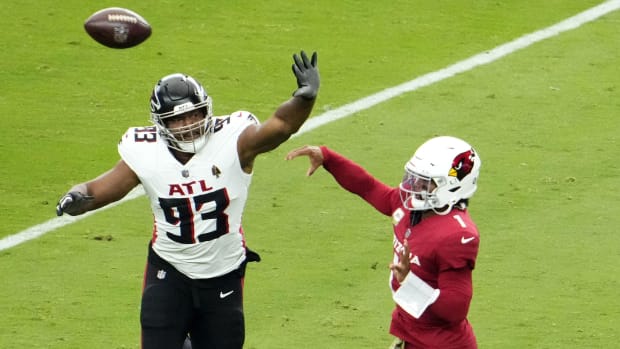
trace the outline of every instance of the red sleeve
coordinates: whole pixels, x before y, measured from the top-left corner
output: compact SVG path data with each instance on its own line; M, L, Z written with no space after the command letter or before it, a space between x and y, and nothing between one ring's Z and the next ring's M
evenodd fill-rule
M469 308L473 293L472 284L472 270L466 267L461 269L445 271L440 273L438 279L438 287L440 290L440 294L437 300L427 310L437 317L449 323L457 323L465 319L468 313Z
M390 187L375 178L359 165L336 152L324 146L320 146L324 159L323 166L335 179L339 185L350 192L358 195L380 212L386 215L390 216L395 208L392 205L392 198L397 188Z
M454 230L447 227L441 231L446 233L442 240L441 244L436 247L436 260L439 271L446 271L452 269L458 269L465 268L474 269L479 248L479 235L476 229L471 228L460 230ZM447 220L453 224L457 221L453 221Z

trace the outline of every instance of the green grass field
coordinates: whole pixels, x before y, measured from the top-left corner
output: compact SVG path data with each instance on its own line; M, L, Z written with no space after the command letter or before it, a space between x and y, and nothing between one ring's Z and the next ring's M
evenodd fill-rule
M247 349L314 348L387 348L391 340L387 331L393 306L387 284L391 247L391 223L362 201L340 189L324 170L306 179L306 160L283 161L286 151L304 144L326 144L357 161L382 180L395 186L402 177L402 166L421 142L437 134L450 134L464 138L475 146L483 159L481 180L471 210L482 235L470 315L481 348L615 348L619 339L620 307L620 254L618 180L620 64L620 12L613 12L579 28L538 43L495 62L388 101L295 138L258 160L244 221L248 244L262 254L263 262L250 265L246 281ZM148 125L148 98L153 84L163 75L180 70L200 79L213 97L216 115L244 108L264 119L296 88L290 66L293 52L318 50L322 84L314 116L452 64L558 22L598 4L603 0L393 1L187 1L123 2L6 0L3 4L0 61L0 110L4 129L0 150L1 239L53 218L55 202L71 185L99 175L117 161L116 143L128 126ZM0 253L0 348L51 348L139 349L139 311L142 276L152 221L146 197L140 197ZM141 46L127 50L110 50L92 41L82 29L83 22L92 12L107 6L126 6L143 15L153 25L153 36Z

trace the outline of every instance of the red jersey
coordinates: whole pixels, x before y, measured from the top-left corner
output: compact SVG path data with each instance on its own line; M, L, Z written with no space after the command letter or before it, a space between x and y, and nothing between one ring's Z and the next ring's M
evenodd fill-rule
M403 240L407 239L410 250L410 266L413 273L432 287L441 290L438 299L417 319L397 305L393 313L389 332L411 344L406 348L443 349L473 349L477 348L474 332L466 317L472 296L472 271L475 265L479 244L479 235L476 227L466 210L454 208L447 215L433 215L424 219L414 226L411 225L411 212L403 207L398 187L391 187L379 181L358 165L326 147L321 147L324 159L323 166L343 188L361 197L383 214L392 217L394 233L394 261L398 262L398 254L403 250ZM396 291L401 285L392 274L390 282L392 291Z

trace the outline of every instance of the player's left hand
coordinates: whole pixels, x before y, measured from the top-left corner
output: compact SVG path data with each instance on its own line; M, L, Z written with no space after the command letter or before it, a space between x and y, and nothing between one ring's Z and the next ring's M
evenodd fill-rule
M398 255L399 259L398 263L391 263L390 268L400 284L403 282L410 271L410 249L406 238L403 243L403 249Z
M292 66L293 73L295 74L297 81L298 89L294 91L293 96L300 96L305 99L311 100L316 98L320 84L320 80L317 62L317 53L313 52L311 60L309 60L305 52L301 50L300 54L301 58L296 54L293 55L294 63Z
M310 166L307 172L307 176L311 176L316 170L318 168L322 165L324 160L322 152L319 146L311 146L307 145L305 146L291 151L286 155L286 160L291 160L299 156L308 156L310 162Z

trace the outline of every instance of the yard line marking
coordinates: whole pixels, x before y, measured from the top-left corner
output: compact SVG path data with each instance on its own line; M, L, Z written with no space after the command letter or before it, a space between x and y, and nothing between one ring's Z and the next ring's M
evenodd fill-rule
M563 32L578 28L582 25L620 8L620 0L611 0L603 3L549 27L523 36L515 40L499 46L489 51L480 53L440 70L423 75L415 79L397 86L389 88L351 103L330 111L306 121L294 137L310 131L323 125L351 115L405 93L413 91L451 77L455 75L492 62L540 41L553 37Z
M298 132L291 137L296 137L326 124L349 116L400 95L432 84L497 60L507 55L525 48L533 44L560 34L566 31L572 30L620 8L620 0L609 0L549 27L523 36L517 39L497 47L489 51L480 53L440 70L423 75L413 80L379 92L307 120ZM140 185L121 200L100 209L92 211L80 216L66 216L57 217L13 235L8 236L0 240L0 251L7 249L38 237L56 229L83 219L98 212L118 205L126 201L134 199L145 193Z
M51 219L43 223L31 227L18 233L6 237L0 240L0 251L10 248L25 242L36 238L56 229L84 219L96 213L121 204L126 201L134 199L144 194L142 186L138 186L125 196L123 199L113 203L94 211L91 211L79 216L75 216L65 215Z

